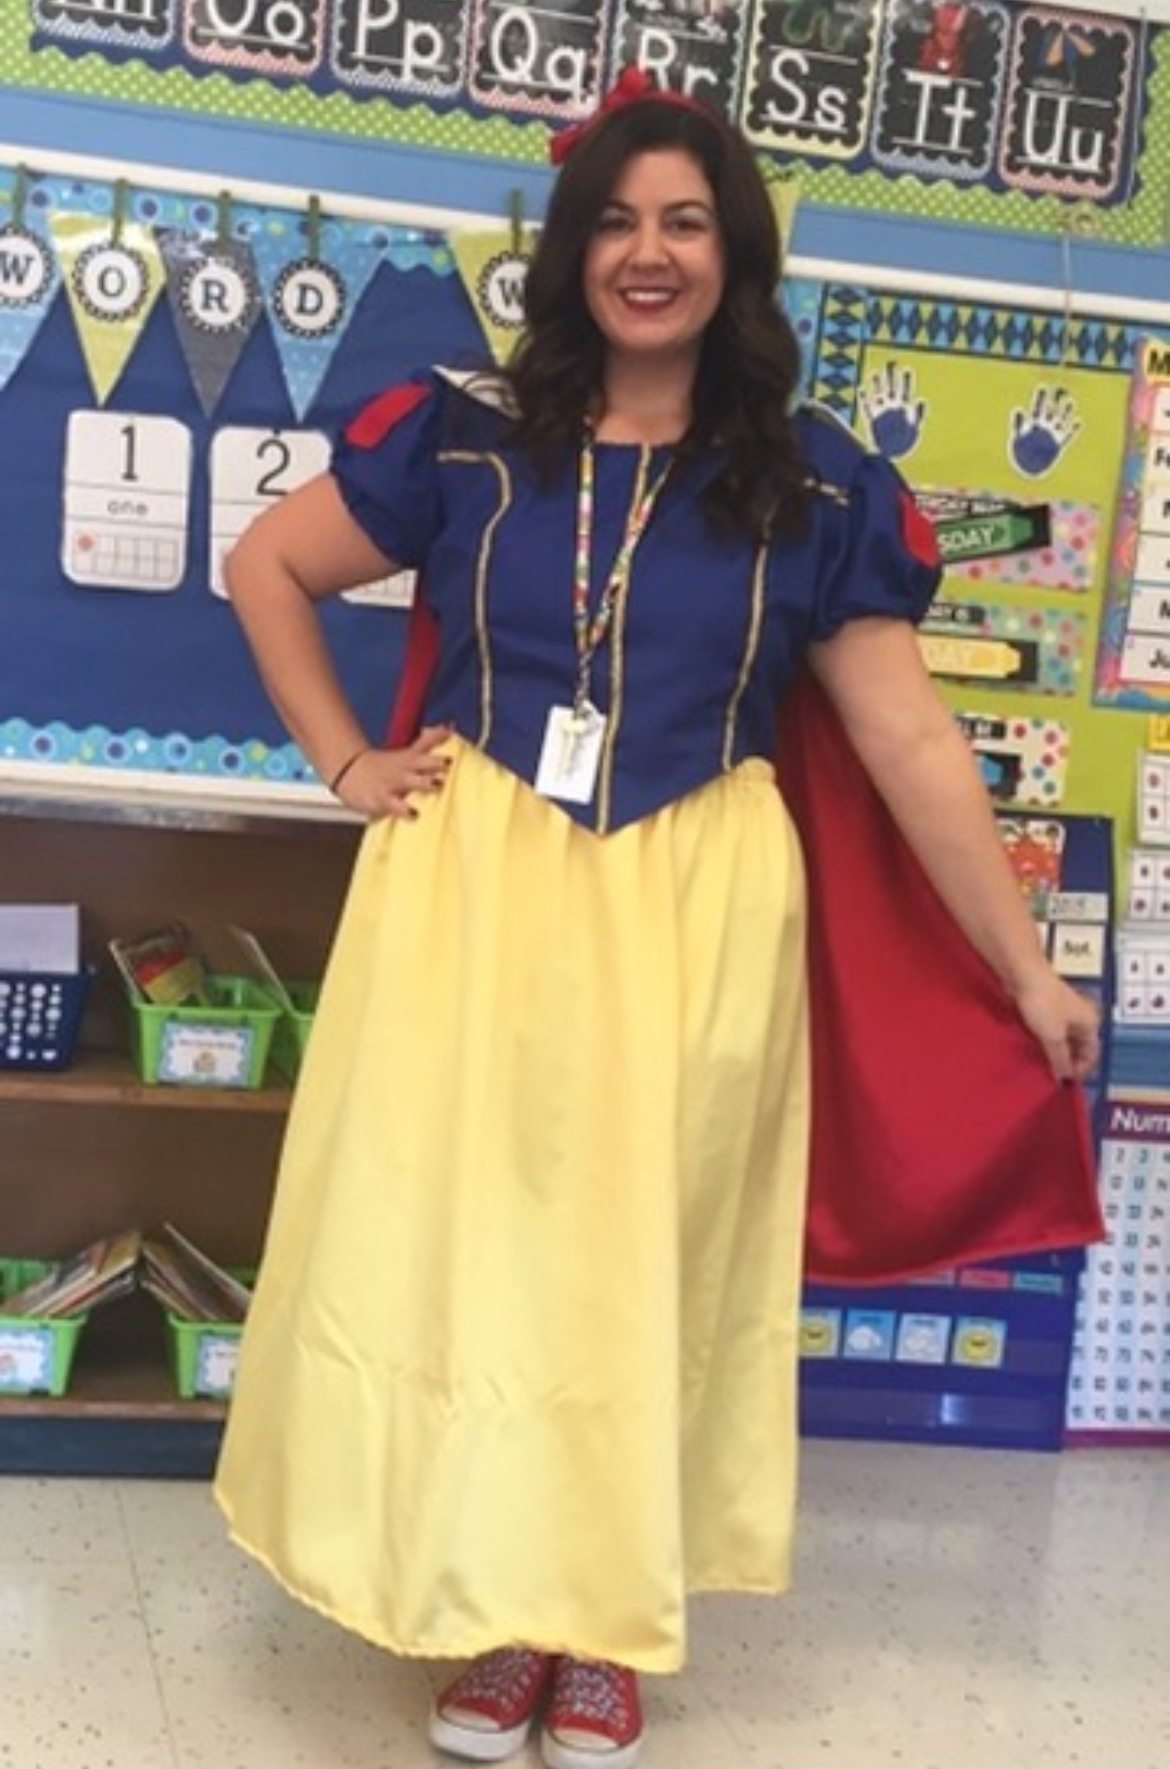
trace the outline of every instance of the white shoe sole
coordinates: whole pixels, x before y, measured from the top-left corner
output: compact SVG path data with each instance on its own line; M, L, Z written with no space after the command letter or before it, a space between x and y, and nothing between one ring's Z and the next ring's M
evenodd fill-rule
M546 1728L541 1734L541 1757L547 1769L632 1769L642 1752L646 1735L644 1731L627 1746L614 1748L601 1745L596 1749L562 1743Z
M445 1753L475 1762L498 1762L519 1753L526 1741L532 1726L531 1719L506 1730L493 1728L479 1729L446 1719L439 1711L434 1710L429 1723L429 1738L435 1748Z

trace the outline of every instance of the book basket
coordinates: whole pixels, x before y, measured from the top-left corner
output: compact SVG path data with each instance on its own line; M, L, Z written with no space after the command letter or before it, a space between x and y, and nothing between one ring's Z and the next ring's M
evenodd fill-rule
M189 1320L168 1308L166 1315L171 1367L176 1390L181 1399L201 1398L227 1401L232 1394L244 1322L212 1322ZM257 1276L254 1268L236 1268L232 1274L251 1286Z
M0 1315L0 1397L44 1393L58 1398L67 1392L78 1341L89 1315L83 1313L69 1317L49 1318ZM51 1262L0 1259L0 1302L52 1271Z
M81 1021L93 973L90 967L74 973L46 972L0 972L0 1069L50 1071L65 1069L74 1061Z
M290 1083L297 1077L312 1028L321 985L310 982L293 982L285 985L285 995L290 1006L286 1008L274 1031L271 1050L271 1065Z
M215 1004L172 1006L131 999L134 1056L141 1079L148 1084L166 1083L189 1086L259 1088L262 1084L272 1036L282 1010L264 989L247 978L214 975L209 978Z

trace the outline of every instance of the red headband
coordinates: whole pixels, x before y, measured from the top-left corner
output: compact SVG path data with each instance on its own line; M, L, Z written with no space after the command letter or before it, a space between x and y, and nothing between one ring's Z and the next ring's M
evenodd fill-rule
M649 100L672 105L703 115L709 114L704 106L694 99L680 93L658 87L649 73L636 67L624 71L615 85L592 114L580 123L553 134L549 144L549 157L554 165L560 166L570 153L608 116L633 104Z

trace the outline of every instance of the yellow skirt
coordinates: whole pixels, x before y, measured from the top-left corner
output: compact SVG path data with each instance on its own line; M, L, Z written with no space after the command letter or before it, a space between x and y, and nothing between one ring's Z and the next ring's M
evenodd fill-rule
M406 1655L465 1657L511 1641L668 1672L683 1662L687 1590L779 1591L788 1583L795 1487L797 1326L809 1106L801 862L796 838L766 763L752 760L660 813L599 839L472 747L457 744L448 782L412 822L377 822L365 835L292 1113L265 1254L245 1341L216 1487L234 1536L298 1597L374 1642Z

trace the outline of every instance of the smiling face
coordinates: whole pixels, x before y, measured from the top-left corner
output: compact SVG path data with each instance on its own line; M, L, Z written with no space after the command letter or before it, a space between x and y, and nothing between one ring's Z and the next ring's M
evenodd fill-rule
M713 192L699 163L682 149L667 148L637 153L626 162L585 249L584 292L588 310L614 356L697 359L703 334L722 298L725 278L723 245Z

